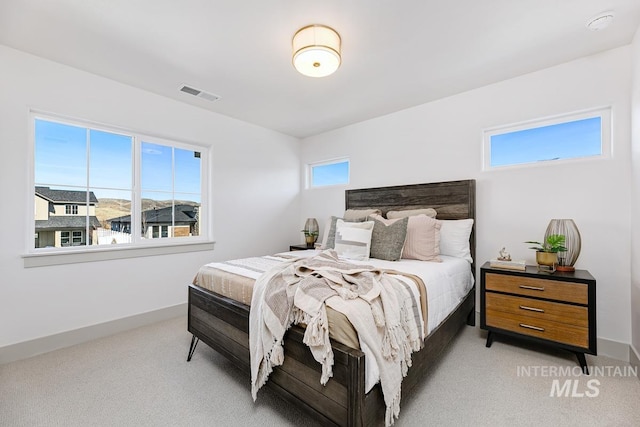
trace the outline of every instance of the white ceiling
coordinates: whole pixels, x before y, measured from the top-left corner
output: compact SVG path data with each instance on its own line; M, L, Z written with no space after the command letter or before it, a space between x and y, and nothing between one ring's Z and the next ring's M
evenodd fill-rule
M0 43L30 53L232 117L298 137L305 137L368 119L630 43L640 24L640 0L315 0L1 0L0 5ZM343 64L334 75L320 79L302 76L291 66L291 38L297 29L314 22L334 27L342 37ZM614 23L607 29L595 33L584 28L588 19L609 9L616 12ZM213 103L179 92L182 83L219 95L223 98Z

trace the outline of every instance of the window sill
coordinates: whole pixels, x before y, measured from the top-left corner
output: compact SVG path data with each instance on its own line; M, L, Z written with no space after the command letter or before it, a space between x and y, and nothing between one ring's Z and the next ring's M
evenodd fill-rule
M23 254L24 268L71 264L78 263L103 261L150 256L164 255L182 253L213 250L215 242L211 241L206 241L202 242L181 244L128 247L123 247L104 249L96 249L80 251L67 251Z

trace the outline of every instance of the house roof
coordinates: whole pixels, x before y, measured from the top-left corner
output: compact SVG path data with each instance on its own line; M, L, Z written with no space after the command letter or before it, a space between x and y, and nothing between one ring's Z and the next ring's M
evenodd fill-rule
M172 206L163 208L147 210L142 212L146 224L172 224ZM180 225L196 223L196 206L180 204L175 206L175 224ZM131 223L131 215L125 216L109 219L108 222L125 223Z
M36 186L35 189L36 194L49 201L55 203L79 203L81 204L86 203L86 191L64 190L51 189L50 187ZM98 203L98 200L91 190L89 193L89 202L93 204Z
M86 226L86 216L51 216L49 220L35 220L35 230L38 231L52 230L73 229L84 229ZM96 216L89 216L89 223L91 228L97 228L102 226Z

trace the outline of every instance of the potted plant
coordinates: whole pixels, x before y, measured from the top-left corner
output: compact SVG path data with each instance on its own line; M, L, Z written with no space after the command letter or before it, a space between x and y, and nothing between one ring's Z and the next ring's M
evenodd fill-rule
M313 248L318 236L318 231L302 230L300 230L304 233L305 237L305 241L308 248Z
M546 240L542 243L534 241L526 241L525 243L537 245L529 248L536 250L536 259L539 269L544 269L554 272L558 261L558 252L564 252L568 249L564 246L566 240L565 236L560 234L552 234L547 236Z

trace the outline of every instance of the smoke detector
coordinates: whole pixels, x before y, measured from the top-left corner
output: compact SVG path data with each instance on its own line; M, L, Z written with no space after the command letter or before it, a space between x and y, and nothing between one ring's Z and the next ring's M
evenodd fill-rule
M589 30L594 31L598 31L603 30L610 26L614 18L614 11L608 11L597 15L593 17L587 21L586 26Z
M178 89L182 92L204 99L211 102L219 100L221 97L212 93L211 93L185 85L183 85Z

